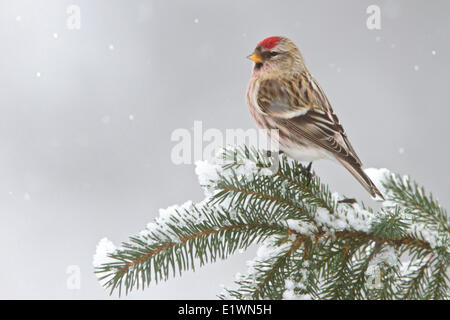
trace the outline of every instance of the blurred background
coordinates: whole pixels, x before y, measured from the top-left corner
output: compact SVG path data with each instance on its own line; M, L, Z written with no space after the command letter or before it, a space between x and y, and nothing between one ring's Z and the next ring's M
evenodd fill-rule
M82 299L106 299L110 297L99 285L93 272L92 259L98 241L105 236L117 244L143 229L162 208L188 200L199 201L203 196L192 165L175 165L171 160L172 132L180 127L191 131L195 121L202 121L203 129L255 128L245 104L245 92L252 65L246 57L260 40L273 35L286 35L298 44L311 71L327 94L359 155L366 167L385 167L402 174L408 174L425 186L448 208L449 114L448 85L450 81L450 2L445 0L423 1L309 0L276 1L88 0L0 0L0 248L2 256L0 270L0 298ZM222 284L231 285L236 272L246 271L245 261L253 257L256 248L229 258L128 296L135 299L215 298ZM341 166L325 161L313 164L319 175L336 191L373 204L362 187ZM369 30L366 25L368 5L378 5L381 10L381 30ZM80 285L78 289L67 284L74 268L80 272ZM74 21L79 8L79 25Z

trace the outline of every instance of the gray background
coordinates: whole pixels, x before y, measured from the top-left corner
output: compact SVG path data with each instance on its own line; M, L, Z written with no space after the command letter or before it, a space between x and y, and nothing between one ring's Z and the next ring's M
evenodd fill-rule
M170 161L171 133L178 128L191 128L195 120L202 120L204 128L254 128L243 99L252 64L245 57L261 39L273 35L286 35L299 45L310 69L325 90L366 167L383 167L411 175L435 194L445 207L449 207L448 185L449 61L450 1L272 1L111 1L36 1L0 0L0 212L0 298L109 298L96 281L91 263L97 242L105 235L117 244L144 228L160 208L190 200L203 199L192 165L175 165ZM253 248L247 252L140 292L131 293L130 298L215 298L221 284L231 284L236 272L245 270L245 262L255 254ZM333 189L373 204L364 191L344 169L330 162L318 162L314 166ZM366 7L377 3L382 9L382 31L371 31L366 28ZM71 31L66 28L66 8L70 3L81 7L81 30ZM77 264L81 269L81 290L67 290L66 267Z

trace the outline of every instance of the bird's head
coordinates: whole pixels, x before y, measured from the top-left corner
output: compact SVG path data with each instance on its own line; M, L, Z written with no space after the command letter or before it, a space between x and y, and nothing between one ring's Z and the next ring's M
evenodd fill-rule
M295 71L301 71L304 66L303 58L297 46L292 41L285 37L275 36L264 39L258 43L253 53L247 57L255 63L254 72L260 73L281 72L294 70Z

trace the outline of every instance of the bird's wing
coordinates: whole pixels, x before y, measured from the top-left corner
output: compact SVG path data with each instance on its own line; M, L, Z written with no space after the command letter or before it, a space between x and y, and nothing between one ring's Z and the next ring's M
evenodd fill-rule
M304 143L306 140L311 143L328 151L336 157L348 162L354 165L361 166L361 162L350 143L337 117L334 113L327 98L315 80L307 71L303 73L279 79L265 79L260 82L257 97L258 106L261 112L271 117L278 125L279 129L285 128L290 138Z

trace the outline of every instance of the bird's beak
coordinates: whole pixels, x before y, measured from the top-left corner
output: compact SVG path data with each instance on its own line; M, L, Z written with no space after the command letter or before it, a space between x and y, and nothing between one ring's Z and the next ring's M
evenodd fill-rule
M255 62L256 63L261 63L263 61L260 55L256 53L252 53L254 54L249 55L247 58Z

